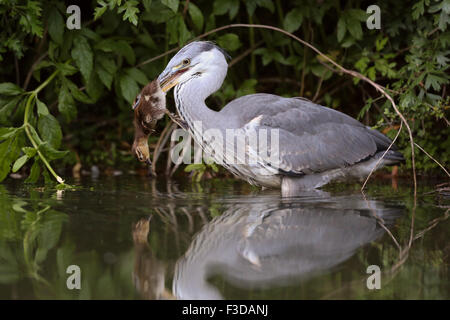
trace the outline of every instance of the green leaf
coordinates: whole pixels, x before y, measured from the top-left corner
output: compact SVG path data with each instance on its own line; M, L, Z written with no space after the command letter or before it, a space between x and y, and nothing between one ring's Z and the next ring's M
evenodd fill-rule
M343 16L342 15L339 19L337 26L337 38L338 42L341 42L343 39L345 35L346 31L346 22Z
M191 34L187 28L187 27L182 17L180 16L179 15L178 22L178 42L180 45L184 45L191 37Z
M450 16L444 12L441 12L439 17L438 26L441 31L445 31L447 28L447 26L450 22Z
M180 0L161 0L161 4L162 3L169 8L175 13L178 11L179 1Z
M120 78L120 87L122 94L126 101L131 105L139 92L139 88L136 82L131 76L127 74L123 74Z
M357 20L361 22L366 22L368 15L364 10L358 9L350 9L346 11L346 15L351 19Z
M113 75L111 74L102 67L104 66L99 66L96 70L98 76L102 82L110 91L111 87L113 79Z
M146 75L140 70L136 68L130 68L125 70L125 72L130 76L138 83L142 85L145 85L149 83L150 82Z
M78 69L71 65L66 63L56 63L56 68L60 71L63 76L69 76L74 74L78 72Z
M424 14L424 0L420 0L422 1L419 1L412 6L412 18L415 20L417 20L420 16Z
M377 38L376 43L376 49L377 51L381 51L385 46L389 38L388 37L380 38L381 37Z
M274 5L272 0L256 0L256 1L258 4L258 6L263 7L267 9L272 13L274 13L275 9Z
M303 17L303 15L301 9L297 8L292 10L285 16L284 23L284 29L289 32L292 33L299 29L302 23Z
M11 127L7 128L3 127L4 128L0 128L0 139L8 139L16 135L22 128Z
M436 61L440 67L444 67L448 65L450 61L450 59L446 57L444 53L438 53L436 56Z
M66 78L63 79L64 83L66 84L70 91L70 92L75 100L88 104L93 103L92 99L90 98L79 89L75 83L74 83L70 80Z
M161 3L162 2L156 1L158 2L152 3L151 10L145 10L141 16L142 21L149 21L155 24L165 23L171 19L177 14L173 12L173 11L166 6Z
M30 124L29 128L32 138L35 140L38 145L42 144L43 142L37 132L35 128L31 125Z
M190 164L186 166L184 170L185 172L198 171L204 171L206 168L205 164L201 163L202 164Z
M215 0L213 4L213 14L216 15L223 15L227 13L229 9L229 6L230 4L228 0Z
M219 168L218 167L215 163L212 163L209 165L215 173L218 173L219 172Z
M50 36L53 41L60 45L62 45L63 41L63 35L65 27L63 18L59 12L56 7L52 6L50 10L49 16L48 19L48 31Z
M9 123L11 114L16 107L21 101L22 100L22 104L24 103L23 96L15 96L4 105L0 108L0 124L3 123Z
M102 59L99 61L101 66L105 68L105 70L111 74L115 74L117 70L117 67L113 59L112 59L104 58L106 59Z
M152 0L144 0L142 1L144 6L144 7L146 11L150 11Z
M203 15L201 11L196 5L191 2L189 2L188 11L191 18L195 26L198 30L202 30L204 22L204 20Z
M377 80L376 79L376 70L374 66L367 68L367 74L368 78L372 80L373 81Z
M24 92L24 90L15 84L10 82L0 83L0 94L5 95L11 96L18 95Z
M120 7L118 11L120 13L124 11L125 11L123 18L124 21L128 19L128 21L135 25L137 25L138 21L137 12L138 14L140 10L137 8L138 2L139 1L132 0L128 0L121 6Z
M242 45L240 41L238 36L236 34L228 33L227 34L220 36L217 40L218 45L227 50L232 51L236 50Z
M39 146L39 150L49 159L47 160L54 160L62 158L68 154L68 151L59 151L52 147L46 142L44 142Z
M98 5L99 4L102 6L100 7L96 7L94 11L94 20L96 20L102 16L106 11L108 7L107 8L107 4L103 1L98 1Z
M229 5L229 11L228 9L229 15L229 19L232 20L235 18L239 10L240 4L239 0L230 0L228 1Z
M100 42L95 47L105 52L113 52L121 55L124 56L127 61L130 65L134 65L135 63L135 56L134 51L130 45L124 40L122 40L116 41L111 39L107 39Z
M25 13L20 14L19 24L29 33L33 34L39 37L42 37L43 31L43 26L42 26L44 19L40 19L42 10L41 6L42 4L38 1L32 1L28 0L26 5L26 9Z
M354 19L350 19L348 20L347 21L347 27L351 35L356 39L362 39L363 34L361 26L361 24L358 20Z
M323 80L327 80L328 79L332 76L332 72L328 69L323 66L324 65L318 64L316 64L311 67L311 70L314 75L318 77L323 77Z
M247 0L245 2L247 9L248 14L251 16L253 15L257 7L262 7L267 8L272 14L274 11L274 5L272 1L270 0Z
M344 48L348 48L355 44L355 38L354 38L350 35L349 35L345 37L344 40L341 44L342 47Z
M238 97L255 93L256 92L255 88L258 82L256 79L246 79L239 87L239 88L236 93L236 97Z
M10 167L13 161L18 157L20 150L18 147L18 139L14 138L16 139L11 139L7 140L2 143L0 143L0 155L2 155L0 158L0 182L4 180L8 174L10 170Z
M93 68L93 54L90 46L87 39L81 36L77 36L74 40L74 46L71 52L71 54L77 65L86 82L89 78Z
M436 75L430 73L430 74L427 75L425 82L425 88L428 90L431 86L434 90L439 91L440 89L442 84L447 82L446 79Z
M49 112L47 106L36 97L37 111L39 116L45 116L49 114Z
M51 146L54 148L59 148L62 138L62 131L60 126L58 122L55 117L50 114L40 117L38 121L38 128L41 138Z
M97 101L102 95L104 91L104 88L101 81L98 76L97 73L92 73L90 78L86 85L86 90L89 95L92 99L91 103L93 103Z
M256 49L254 52L255 55L262 55L262 62L264 66L265 66L270 63L273 59L273 58L270 52L267 48L258 48L260 49Z
M3 156L0 159L0 182L4 180L8 174L10 170L10 166L11 162L7 157ZM7 152L8 145L9 141L5 141L7 142L0 143L0 154L3 155Z
M355 63L355 67L361 72L364 73L364 72L367 68L370 61L371 60L367 57L363 56Z
M41 171L38 159L35 159L35 160L30 170L30 174L24 182L27 183L34 183L38 180L40 175L40 171Z
M27 155L23 155L15 161L12 170L12 172L17 172L28 160L29 159Z
M69 92L67 86L63 84L59 92L58 101L58 110L67 118L65 119L69 121L75 118L77 114L77 110L75 106L75 103L72 96Z
M29 158L30 158L34 157L36 153L36 149L33 147L23 147L22 150L28 157Z
M96 60L96 64L97 68L96 67L97 74L102 83L103 83L110 91L114 76L115 72L116 74L117 67L113 59L101 56Z

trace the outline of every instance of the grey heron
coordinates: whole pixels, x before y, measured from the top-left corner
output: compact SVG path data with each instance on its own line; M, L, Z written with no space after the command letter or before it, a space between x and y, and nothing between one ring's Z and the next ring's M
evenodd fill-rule
M218 90L226 77L228 65L225 51L213 43L206 41L190 42L176 53L158 78L165 93L173 87L177 112L187 125L189 132L197 143L208 153L212 153L223 161L222 165L234 174L250 183L266 187L281 187L283 195L294 195L301 190L318 188L334 180L346 180L350 178L362 178L370 172L391 143L390 139L381 133L336 110L319 105L302 98L287 98L265 93L247 95L233 100L218 112L211 110L205 103L206 98ZM213 139L205 139L204 132L209 129L217 130L226 136L226 129L239 129L243 132L269 130L277 129L278 139L277 162L258 158L255 164L235 163L223 155L223 145ZM404 160L402 155L394 145L385 155L378 167L396 164ZM246 149L247 155L259 152L254 146ZM201 122L202 128L197 128L194 122ZM231 142L225 140L225 145Z

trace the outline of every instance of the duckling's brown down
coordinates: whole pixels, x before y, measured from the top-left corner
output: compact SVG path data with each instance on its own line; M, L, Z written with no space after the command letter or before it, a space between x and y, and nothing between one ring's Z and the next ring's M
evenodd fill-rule
M157 122L159 120L167 113L165 94L161 89L157 80L154 80L145 86L135 100L133 107L134 111L134 123L135 133L132 151L140 161L151 164L150 155L148 144L148 137L153 132Z

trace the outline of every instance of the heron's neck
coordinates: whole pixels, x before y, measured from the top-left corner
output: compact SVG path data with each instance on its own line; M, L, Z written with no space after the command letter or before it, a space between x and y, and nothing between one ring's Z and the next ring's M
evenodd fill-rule
M175 87L174 95L177 109L180 116L186 121L191 129L195 121L201 121L203 130L212 128L217 129L226 129L227 123L232 119L224 119L224 116L220 113L210 109L205 102L206 98L219 89L223 81L223 77L218 77L212 78L207 77L203 78L193 78Z

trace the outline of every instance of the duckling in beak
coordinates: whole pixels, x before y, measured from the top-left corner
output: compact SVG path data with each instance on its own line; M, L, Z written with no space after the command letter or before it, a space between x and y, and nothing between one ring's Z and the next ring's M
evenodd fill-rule
M148 143L148 137L153 132L157 122L159 120L167 113L165 92L162 91L157 79L156 79L145 86L137 97L133 105L134 113L134 125L135 131L134 140L132 148L132 151L140 162L145 162L149 165L151 165L150 154Z
M188 129L187 123L179 117L166 109L166 93L161 88L158 79L155 79L144 87L141 92L136 98L133 104L134 116L134 123L135 133L132 151L140 162L145 162L149 165L151 165L150 154L148 143L148 137L153 132L158 120L163 118L165 113L169 116L171 120L177 124L182 128L186 130Z

